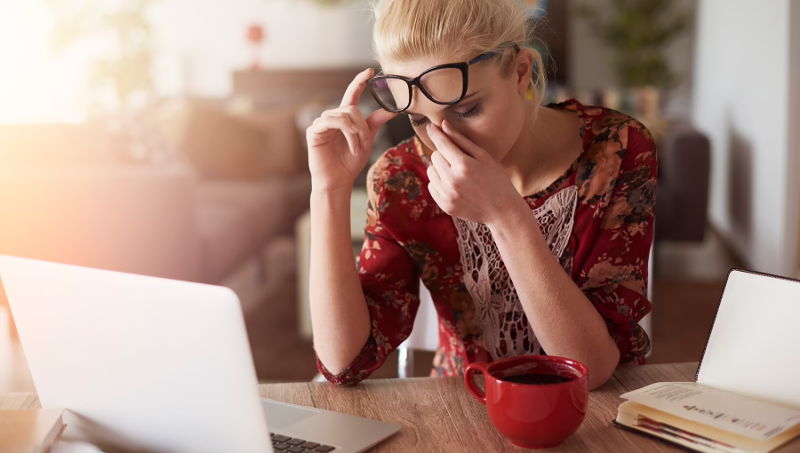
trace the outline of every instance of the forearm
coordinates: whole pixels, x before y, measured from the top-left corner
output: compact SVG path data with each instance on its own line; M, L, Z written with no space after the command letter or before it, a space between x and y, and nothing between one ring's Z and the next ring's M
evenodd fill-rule
M309 294L314 348L320 360L331 373L338 374L357 356L368 339L370 327L370 318L363 292L356 270L350 230L350 204L351 190L335 192L313 192L310 199L311 231L309 283Z
M590 389L602 385L612 374L619 360L619 350L610 335L602 317L561 266L550 250L533 215L523 200L523 205L497 222L488 225L530 324L540 344L548 354L573 358L586 364L590 370Z

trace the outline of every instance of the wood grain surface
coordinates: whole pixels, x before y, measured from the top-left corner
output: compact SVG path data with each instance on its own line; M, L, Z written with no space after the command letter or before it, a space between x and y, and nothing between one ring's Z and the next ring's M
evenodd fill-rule
M278 400L299 404L311 398L315 407L396 423L404 427L401 431L371 450L377 452L519 452L532 451L513 446L492 426L484 406L473 398L466 390L461 378L415 378L411 379L385 379L367 380L354 387L339 387L323 382L261 385L261 395ZM591 451L596 452L618 452L631 451L664 452L685 451L663 442L615 428L611 424L621 400L619 394L657 381L693 381L697 363L685 363L620 367L613 377L604 386L591 392L587 415L578 431L558 447L542 451L555 452Z
M326 382L266 384L259 386L261 395L275 400L341 412L396 423L402 426L401 431L374 448L375 452L514 452L532 451L512 446L492 425L485 408L468 393L461 378L414 378L410 379L371 379L353 387L338 387ZM676 452L685 450L655 439L613 427L611 423L622 400L618 395L652 383L668 381L694 381L697 362L684 363L622 366L606 384L591 392L587 414L580 428L560 446L542 451L553 452ZM0 409L20 409L39 407L38 398L32 393L13 393L0 396ZM800 451L800 439L796 439L776 452Z

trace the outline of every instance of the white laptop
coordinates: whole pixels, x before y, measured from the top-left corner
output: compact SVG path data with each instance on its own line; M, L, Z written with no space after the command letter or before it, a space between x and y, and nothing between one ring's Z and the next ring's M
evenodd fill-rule
M107 451L128 451L198 453L203 452L269 452L302 445L310 451L356 452L367 449L401 429L398 425L262 399L257 390L257 382L238 297L228 288L53 263L0 255L0 298L5 291L42 407L67 408L65 438L90 442Z
M730 271L707 344L704 351L696 377L697 381L708 385L800 407L800 356L798 350L800 336L800 281L762 273L735 269Z

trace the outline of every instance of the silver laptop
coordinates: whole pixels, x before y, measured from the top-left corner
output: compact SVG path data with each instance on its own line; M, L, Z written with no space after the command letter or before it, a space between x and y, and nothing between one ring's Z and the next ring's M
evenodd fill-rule
M313 451L355 452L365 450L400 430L398 425L263 399L257 392L257 382L238 297L228 288L53 263L0 255L0 298L4 290L42 407L67 408L65 439L87 441L109 451L180 452L268 452L301 443Z

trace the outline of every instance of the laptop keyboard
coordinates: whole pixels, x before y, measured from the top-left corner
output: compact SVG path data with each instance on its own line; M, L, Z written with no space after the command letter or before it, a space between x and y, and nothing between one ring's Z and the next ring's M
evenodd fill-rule
M270 433L273 449L277 453L289 452L290 453L325 453L333 451L336 447L317 443L298 438L294 438L274 433Z

